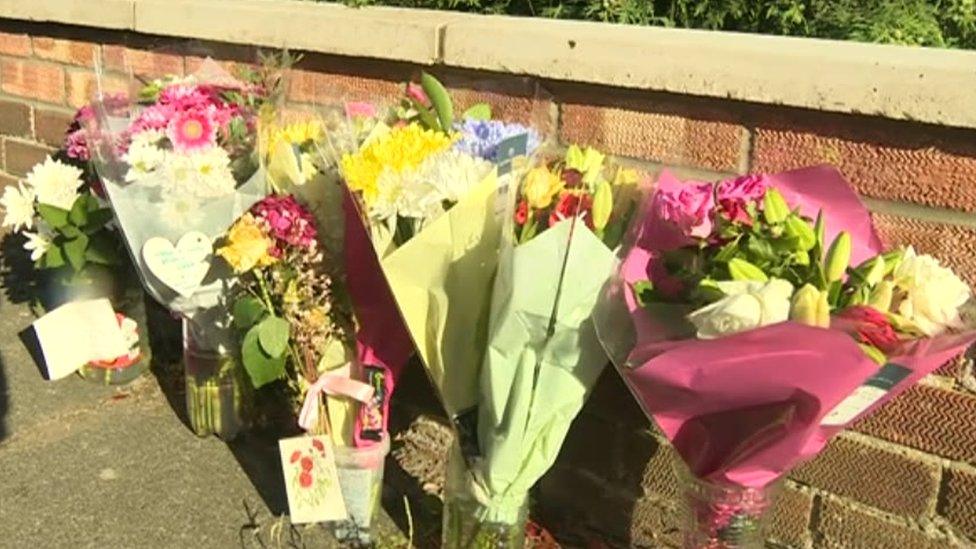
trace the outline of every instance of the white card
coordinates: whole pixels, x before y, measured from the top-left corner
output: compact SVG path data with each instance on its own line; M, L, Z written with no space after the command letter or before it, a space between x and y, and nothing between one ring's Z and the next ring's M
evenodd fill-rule
M128 353L129 348L112 306L108 299L69 302L55 309L34 322L33 327L42 351L49 380L62 379L73 373L88 362L99 360L110 361Z
M212 253L212 244L209 238L202 233L194 231L187 233L181 237L175 246L167 238L153 237L146 241L142 249L142 255L146 266L157 279L184 297L189 298L198 290L210 267L209 259Z
M346 520L348 516L340 487L332 443L328 437L320 436L301 436L279 440L279 447L290 513L290 519L293 524Z

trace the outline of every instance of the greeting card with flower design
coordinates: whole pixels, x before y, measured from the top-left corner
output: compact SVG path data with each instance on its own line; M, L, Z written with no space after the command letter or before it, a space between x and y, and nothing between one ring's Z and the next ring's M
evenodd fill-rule
M335 456L332 444L328 437L312 436L300 436L279 440L279 447L285 482L291 520L292 524L345 520L347 513L340 487L335 461Z

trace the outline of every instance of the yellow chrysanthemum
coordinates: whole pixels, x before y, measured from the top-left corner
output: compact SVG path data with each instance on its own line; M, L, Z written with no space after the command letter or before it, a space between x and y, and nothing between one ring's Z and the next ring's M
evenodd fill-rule
M523 195L528 203L528 205L534 209L543 209L549 206L554 198L564 186L564 183L557 173L550 172L546 166L539 166L529 171L525 178L522 189Z
M341 162L342 172L350 189L355 192L360 192L367 206L371 205L379 193L377 182L384 169L398 173L417 168L428 156L448 149L452 142L450 137L442 133L424 129L417 124L410 124L402 127L395 128L371 141L356 153L344 155Z
M237 273L243 273L251 270L256 267L269 266L277 260L268 253L272 245L272 241L261 229L254 218L250 214L246 214L229 229L227 236L227 244L216 251Z
M320 140L324 134L323 125L317 120L307 120L305 121L292 123L285 126L281 131L282 137L288 142L292 144L300 144L308 142L312 142Z

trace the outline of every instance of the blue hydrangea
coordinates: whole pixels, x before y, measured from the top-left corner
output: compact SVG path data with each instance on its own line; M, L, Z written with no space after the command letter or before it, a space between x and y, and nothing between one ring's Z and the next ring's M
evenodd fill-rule
M461 138L454 144L454 149L461 152L496 163L499 144L509 137L524 133L528 135L528 154L533 152L540 146L540 136L533 128L516 123L507 123L496 120L484 120L466 119L460 122L455 123L455 130L461 134Z

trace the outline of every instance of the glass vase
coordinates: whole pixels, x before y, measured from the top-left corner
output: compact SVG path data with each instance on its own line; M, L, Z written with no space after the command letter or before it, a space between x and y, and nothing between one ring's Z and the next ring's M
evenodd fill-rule
M239 356L230 345L208 345L198 339L189 321L183 320L183 326L185 382L187 413L191 428L200 437L215 435L226 441L232 440L249 426L252 396L249 383Z
M347 546L368 546L372 541L371 526L380 506L382 490L385 459L390 449L389 437L384 433L381 440L367 446L357 447L349 447L339 446L335 448L336 465L341 491L349 518L333 524L333 532L337 540Z
M524 547L529 498L527 493L512 495L493 500L487 497L483 488L475 482L456 444L448 457L445 487L442 532L442 549L518 549Z
M781 491L783 480L779 479L761 488L750 488L732 485L718 484L695 477L682 462L677 462L674 467L678 478L680 496L679 505L684 549L762 549L765 545L765 539L772 509L776 499Z

